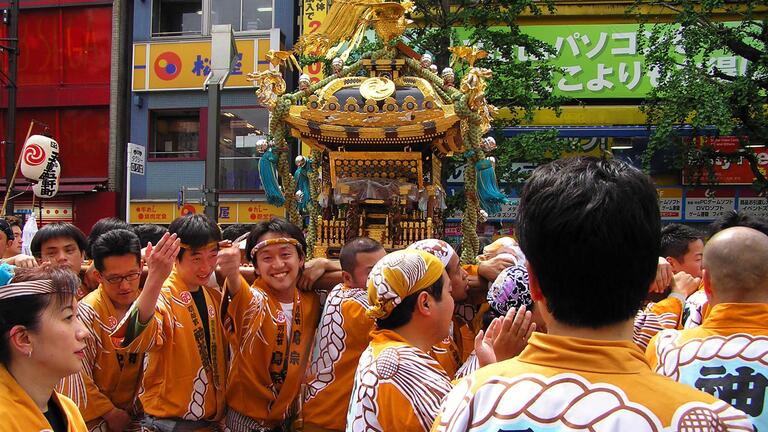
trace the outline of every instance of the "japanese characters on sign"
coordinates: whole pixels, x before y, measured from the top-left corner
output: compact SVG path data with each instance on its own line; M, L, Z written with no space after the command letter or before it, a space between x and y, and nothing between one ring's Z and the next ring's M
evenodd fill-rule
M657 188L659 195L659 203L661 216L661 220L666 221L680 221L683 217L683 192L681 188Z
M187 203L180 207L174 202L131 202L131 222L140 224L145 223L167 224L177 217L192 213L203 213L204 207L197 203ZM223 224L240 223L254 223L264 220L268 220L272 217L284 217L284 210L264 202L221 202L219 206L219 223Z
M133 91L170 90L197 89L201 88L210 70L211 54L211 41L160 42L136 43L133 48ZM238 53L226 84L228 88L253 86L245 79L248 73L267 69L269 64L265 56L272 47L269 38L236 39Z
M137 223L145 223L166 224L171 222L175 217L175 206L171 203L131 203L131 221Z
M521 30L526 34L548 43L553 47L554 53L550 58L553 65L560 68L562 72L555 76L556 94L574 97L591 97L606 98L643 97L654 87L658 85L659 73L656 69L646 70L643 53L639 48L638 39L641 35L638 24L614 24L572 25L559 25L522 26ZM747 59L721 53L713 56L708 62L708 67L716 67L724 73L734 76L744 74L747 68ZM517 61L538 60L526 52L523 47L517 47L512 51ZM461 28L456 32L461 43L469 38L471 30ZM682 53L681 45L676 43L678 53Z
M736 209L736 194L734 189L693 189L686 192L685 203L685 221L700 221L704 222L713 221L723 216Z
M740 191L738 201L738 210L743 213L753 216L768 217L768 196L762 196L751 190L745 189Z
M129 172L132 174L144 175L145 171L146 157L146 150L144 146L132 143L128 143L128 148Z
M324 20L327 14L328 4L327 0L303 0L303 34L309 34L317 32ZM311 83L317 82L324 78L323 69L323 64L319 62L307 66L303 68L303 72L310 76Z

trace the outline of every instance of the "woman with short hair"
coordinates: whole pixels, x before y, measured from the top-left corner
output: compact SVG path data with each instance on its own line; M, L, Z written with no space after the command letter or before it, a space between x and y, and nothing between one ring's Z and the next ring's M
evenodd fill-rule
M54 387L62 378L80 371L85 354L87 331L76 315L77 306L76 293L81 280L69 269L45 265L37 268L27 269L18 268L10 284L0 287L0 423L3 431L10 432L46 431L61 432L86 432L86 426L76 406L70 399L55 392Z

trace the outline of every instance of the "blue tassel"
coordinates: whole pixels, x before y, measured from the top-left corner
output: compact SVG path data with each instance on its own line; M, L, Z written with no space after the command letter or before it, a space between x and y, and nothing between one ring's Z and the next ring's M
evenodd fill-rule
M305 212L310 201L310 186L308 177L308 173L312 170L311 161L310 159L306 159L306 164L302 167L297 167L293 177L296 179L296 185L297 191L302 190L303 194L302 200L297 203L300 212Z
M501 205L509 202L506 196L498 189L496 176L491 161L484 159L476 162L475 166L477 175L477 183L478 195L481 207L490 215L501 212Z
M268 148L261 157L259 163L259 173L262 185L266 195L268 203L278 206L284 205L285 199L279 187L277 180L277 173L276 168L278 160L278 156L272 152L272 148Z

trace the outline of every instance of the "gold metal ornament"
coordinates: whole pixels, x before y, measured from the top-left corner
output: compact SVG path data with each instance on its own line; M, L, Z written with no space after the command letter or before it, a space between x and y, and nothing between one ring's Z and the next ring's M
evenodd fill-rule
M250 73L247 76L247 80L253 82L254 86L257 87L256 94L258 102L272 111L276 106L279 96L285 93L286 89L286 84L279 70L275 69L260 72Z
M365 100L371 99L375 101L381 101L393 95L396 88L394 82L384 77L374 77L365 80L360 86L360 90L359 91Z

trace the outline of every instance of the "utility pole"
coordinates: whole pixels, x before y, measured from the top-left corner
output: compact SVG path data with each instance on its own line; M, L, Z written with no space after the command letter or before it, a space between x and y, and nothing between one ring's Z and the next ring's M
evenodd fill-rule
M2 48L8 52L8 74L4 76L8 83L8 105L6 113L5 165L6 188L12 187L12 179L15 171L16 111L17 83L18 30L19 12L19 0L9 0L10 6L10 11L4 14L10 22L9 33L9 37L3 41ZM13 197L11 193L4 210L5 215L13 215L14 209Z
M212 54L211 63L211 70L204 84L204 88L208 93L207 142L204 196L204 209L205 215L218 222L219 188L219 152L221 97L221 92L228 77L233 63L238 54L231 25L212 25L212 35L211 50Z

